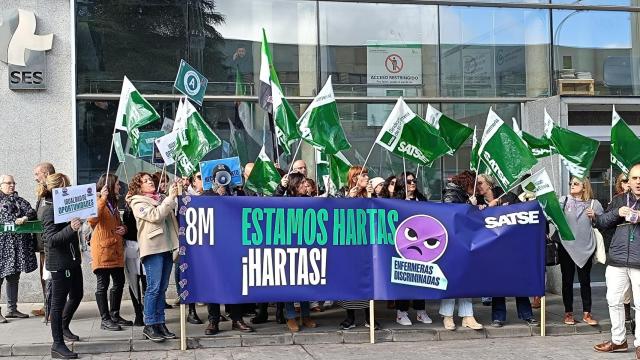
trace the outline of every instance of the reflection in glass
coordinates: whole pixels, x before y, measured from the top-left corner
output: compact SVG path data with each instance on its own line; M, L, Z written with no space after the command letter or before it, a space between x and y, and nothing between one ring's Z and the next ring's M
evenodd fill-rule
M420 5L320 2L319 10L321 58L321 78L323 82L331 75L336 96L436 96L438 80L437 67L437 6ZM384 106L369 105L368 123L380 125L386 119Z
M441 95L457 97L468 96L489 97L520 96L547 96L549 92L549 11L539 10L496 8L480 8L440 6L441 66Z
M597 11L563 11L553 11L554 33L554 47L556 90L561 95L571 94L586 95L639 95L640 69L638 68L640 31L638 27L640 14L623 12Z

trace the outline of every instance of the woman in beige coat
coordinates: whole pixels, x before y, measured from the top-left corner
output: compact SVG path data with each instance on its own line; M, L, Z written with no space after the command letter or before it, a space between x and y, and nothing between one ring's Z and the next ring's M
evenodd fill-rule
M170 187L168 196L157 194L151 174L142 172L135 175L131 181L128 195L137 226L140 257L146 273L147 283L144 300L144 326L143 334L152 341L162 342L166 339L175 338L175 334L171 333L165 325L165 295L168 285L173 263L173 251L178 248L178 224L173 212L176 206L177 188L175 183Z

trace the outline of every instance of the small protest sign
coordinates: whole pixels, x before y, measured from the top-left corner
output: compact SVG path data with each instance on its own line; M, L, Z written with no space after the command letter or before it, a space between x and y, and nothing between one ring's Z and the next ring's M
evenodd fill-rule
M231 177L230 186L239 186L243 184L242 171L239 157L233 157L229 158L219 159L201 162L200 167L203 183L203 190L211 190L214 180L213 172L217 165L222 164L228 167Z
M97 206L96 183L53 189L54 222L57 224L67 222L74 218L85 219L97 216Z

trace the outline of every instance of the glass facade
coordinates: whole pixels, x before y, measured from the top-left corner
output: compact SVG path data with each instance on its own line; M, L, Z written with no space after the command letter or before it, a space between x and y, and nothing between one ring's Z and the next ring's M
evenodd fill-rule
M209 158L239 155L243 163L255 159L265 138L267 150L272 148L266 115L256 103L260 63L261 29L266 30L281 83L295 111L300 114L327 79L332 79L343 126L353 147L345 156L354 163L363 163L381 126L399 96L407 97L413 110L424 117L428 101L449 116L481 131L490 106L509 124L511 116L520 120L522 101L560 94L623 96L640 95L640 70L637 66L640 50L639 12L562 9L545 9L547 4L639 6L638 0L585 0L580 2L559 0L522 0L529 8L508 7L511 1L495 0L491 7L456 6L456 1L440 5L321 1L301 0L194 0L186 1L76 0L77 125L78 183L94 182L106 168L117 103L112 96L118 95L125 74L143 94L165 95L162 101L151 100L163 119L174 117L177 103L173 83L181 58L200 70L210 80L201 114L227 144L209 154ZM440 199L442 180L468 167L471 140L461 150L428 168L419 169L423 190L432 199ZM367 166L378 177L419 168L414 164L402 164L402 160L375 147ZM150 125L142 131L158 131L162 121ZM240 102L236 95L250 95L248 102ZM281 163L286 164L291 158L281 155ZM313 158L303 147L304 159Z

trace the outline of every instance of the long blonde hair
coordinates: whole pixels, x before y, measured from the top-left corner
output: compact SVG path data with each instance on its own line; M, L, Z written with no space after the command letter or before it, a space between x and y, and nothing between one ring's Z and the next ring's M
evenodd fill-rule
M583 191L580 197L582 201L588 201L594 198L593 191L591 184L588 178L586 178L586 177L582 179L577 177L571 177L571 182L576 181L580 182L583 186Z
M43 184L38 184L37 190L37 194L38 198L42 198L46 197L50 195L52 190L56 188L66 187L71 185L70 179L67 175L60 173L55 173L47 176L44 186Z

